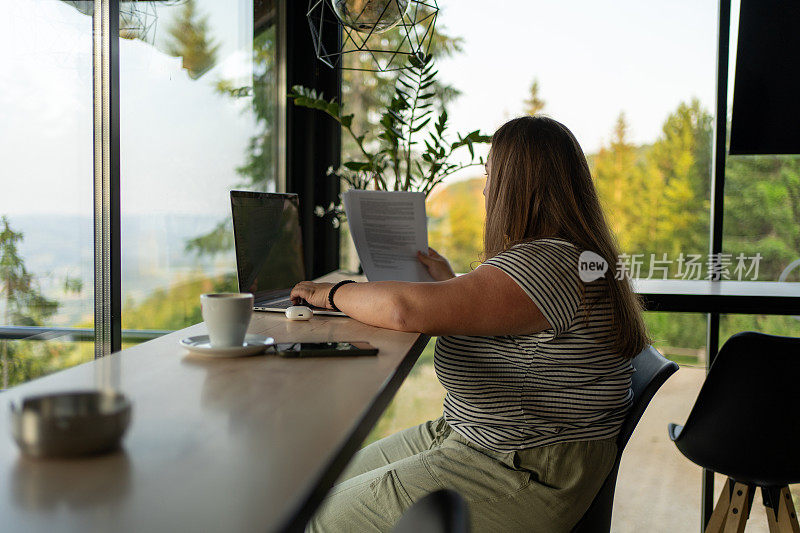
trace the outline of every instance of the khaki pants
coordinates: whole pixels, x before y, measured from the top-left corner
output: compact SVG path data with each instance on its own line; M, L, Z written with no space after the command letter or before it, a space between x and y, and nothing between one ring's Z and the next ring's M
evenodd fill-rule
M473 532L554 532L569 531L588 508L613 465L616 455L615 439L563 443L506 453L494 452L473 444L455 432L442 418L400 432L372 444L358 452L307 527L307 532L367 532L390 531L408 507L427 494L442 488L453 489L464 497L469 507L471 527Z

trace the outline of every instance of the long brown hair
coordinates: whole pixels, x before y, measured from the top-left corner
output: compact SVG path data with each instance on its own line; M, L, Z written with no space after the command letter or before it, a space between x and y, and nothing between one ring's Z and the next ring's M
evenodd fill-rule
M488 259L518 243L544 238L560 238L572 243L581 251L588 250L596 253L608 262L609 269L597 283L603 283L611 302L615 350L624 357L632 358L650 342L643 319L641 300L633 293L628 279L616 279L613 267L617 264L618 246L603 213L584 153L574 136L563 124L545 116L525 116L508 121L493 134L490 157L491 173L486 193L487 205L484 241L484 258Z

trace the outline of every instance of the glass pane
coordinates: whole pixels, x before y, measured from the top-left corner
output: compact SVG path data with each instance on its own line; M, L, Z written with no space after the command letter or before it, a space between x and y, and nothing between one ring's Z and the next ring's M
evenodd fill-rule
M646 321L654 338L654 344L661 353L681 364L680 370L669 378L650 402L625 449L616 484L611 531L696 531L700 522L701 503L702 469L684 457L667 435L668 423L685 423L705 378L705 344L707 315L688 313L665 313L647 312Z
M666 357L676 362L682 366L689 366L705 369L707 357L706 352L707 322L707 315L703 313L647 312L645 312L645 321L652 337L653 346Z
M243 0L234 1L188 0L184 2L122 2L120 16L121 152L123 330L153 330L152 335L201 322L199 295L205 292L237 290L229 195L231 189L275 191L275 120L275 2Z
M716 3L709 1L668 6L656 11L631 2L604 5L576 0L565 3L539 2L505 2L502 11L475 18L475 12L486 9L482 3L441 0L432 52L438 57L438 104L447 106L451 133L480 129L489 134L508 119L526 113L543 112L565 123L576 135L588 157L610 221L619 238L623 253L635 255L640 277L663 275L660 269L649 270L653 259L667 260L667 277L687 277L678 263L682 255L706 255L708 248L711 136L715 87ZM479 256L482 237L482 170L474 168L456 175L430 196L432 245L455 256L459 269L466 269ZM343 104L355 114L353 129L358 133L375 129L383 108L390 100L394 83L393 73L343 72ZM444 214L442 205L454 201L452 197L473 198L463 214ZM359 160L359 149L344 132L343 161ZM345 65L363 67L364 57L354 54L345 56ZM670 28L683 27L679 40ZM485 154L489 147L481 145L477 150ZM353 263L352 250L344 254Z
M625 449L617 481L612 522L612 531L642 531L646 530L689 531L696 530L700 520L700 511L702 470L682 455L667 436L666 429L669 423L683 423L687 418L706 376L706 348L707 314L696 313L646 312L645 319L653 338L653 344L662 354L681 365L681 370L669 378L650 403Z
M743 279L761 281L800 281L800 156L754 156L741 155L727 157L726 164L723 235L723 252L735 261L741 255L750 258L749 262L757 266ZM732 5L728 103L729 113L733 102L733 88L738 30L739 1L733 1ZM730 136L730 121L727 132Z
M4 6L0 24L2 67L0 71L0 158L3 167L0 176L0 378L0 390L93 358L93 133L92 22L90 2L63 2L52 0L28 0Z
M437 106L447 106L451 134L478 130L490 134L508 119L525 114L545 113L571 128L588 157L597 188L623 253L636 256L640 277L685 277L685 268L678 270L679 260L691 254L705 256L708 252L712 115L715 97L717 2L709 0L659 5L631 2L587 2L507 1L498 9L487 9L485 1L441 0L434 49L439 69ZM698 527L701 470L684 458L664 435L667 422L685 420L705 375L706 314L646 313L646 320L657 348L684 366L675 379L671 379L654 400L625 454L639 457L625 460L618 483L613 529L623 531L658 529L682 531ZM456 271L469 271L480 257L484 224L483 170L472 167L452 177L428 197L429 243L450 259ZM426 358L422 358L371 437L377 438L441 414L443 392ZM388 103L394 84L393 75L344 71L343 101L361 132L376 128L382 109ZM356 145L348 143L345 131L342 155L343 162L360 160ZM674 513L675 501L687 512ZM478 153L486 154L489 146L478 146ZM653 257L667 263L652 264Z
M728 314L720 317L720 346L734 334L745 331L754 331L772 335L795 337L800 337L800 316L760 315Z
M432 338L421 354L417 362L363 445L367 445L397 432L425 421L435 419L442 415L442 405L445 395L444 389L439 382L436 376L433 364L433 357L436 338Z

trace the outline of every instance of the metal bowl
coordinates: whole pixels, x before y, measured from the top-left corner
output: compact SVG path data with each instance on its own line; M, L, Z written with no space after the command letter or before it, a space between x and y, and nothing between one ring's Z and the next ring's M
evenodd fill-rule
M103 453L117 449L129 424L131 415L131 404L123 394L111 391L79 391L23 398L21 403L11 403L12 432L15 440L23 453L33 457L70 457Z

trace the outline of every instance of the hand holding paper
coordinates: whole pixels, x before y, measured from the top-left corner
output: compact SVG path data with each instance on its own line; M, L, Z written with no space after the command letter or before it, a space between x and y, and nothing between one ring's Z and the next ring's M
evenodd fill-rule
M426 268L435 281L445 281L457 277L450 265L448 260L432 248L428 248L428 253L418 252L418 258Z
M369 281L435 281L417 258L417 251L428 251L424 192L369 191L350 189L343 194L343 201L351 234L365 274Z

